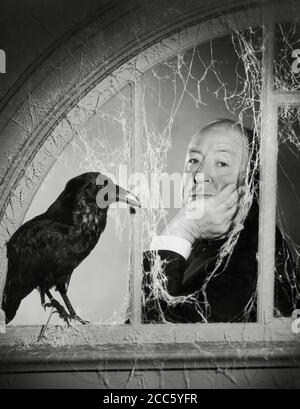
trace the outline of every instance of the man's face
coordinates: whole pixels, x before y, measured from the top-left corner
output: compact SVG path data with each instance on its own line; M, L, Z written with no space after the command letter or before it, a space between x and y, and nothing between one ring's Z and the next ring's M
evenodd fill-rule
M224 188L227 184L240 184L246 169L248 157L248 152L244 136L237 129L230 126L222 126L213 126L201 132L192 139L188 149L185 163L183 181L183 200L185 204L192 199L204 197L214 196ZM199 175L203 174L204 179Z

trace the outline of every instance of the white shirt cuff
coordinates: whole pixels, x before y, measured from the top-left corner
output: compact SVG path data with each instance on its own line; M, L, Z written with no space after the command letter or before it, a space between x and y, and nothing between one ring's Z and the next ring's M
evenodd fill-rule
M150 250L166 250L173 251L181 255L186 259L187 259L191 251L192 246L190 242L185 239L182 238L177 236L169 236L163 235L165 236L155 236L152 240L150 246Z

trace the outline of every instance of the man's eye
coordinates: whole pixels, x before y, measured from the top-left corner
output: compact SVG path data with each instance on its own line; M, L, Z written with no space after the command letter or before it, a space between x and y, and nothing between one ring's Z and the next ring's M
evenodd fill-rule
M217 166L220 167L227 167L231 166L227 163L220 161L221 162L217 162Z
M188 163L190 164L194 164L192 165L197 164L200 162L199 159L194 158L190 158L192 159L189 159Z

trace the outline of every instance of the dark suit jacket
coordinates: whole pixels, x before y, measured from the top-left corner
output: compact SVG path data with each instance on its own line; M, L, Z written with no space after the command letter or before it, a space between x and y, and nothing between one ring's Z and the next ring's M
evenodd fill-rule
M255 295L257 276L258 228L258 216L259 212L258 205L254 202L248 214L233 253L225 269L225 262L214 277L208 282L205 292L209 306L208 309L201 289L207 276L214 269L219 249L225 240L209 241L205 240L195 243L187 260L177 253L165 250L157 251L162 261L167 261L164 270L167 280L167 291L174 296L187 295L197 291L197 302L176 304L176 306L170 306L162 299L155 299L149 297L152 277L150 273L154 253L150 251L144 253L144 264L143 289L146 301L143 306L143 323L162 322L162 312L167 321L176 323L203 322L202 313L206 317L208 322L231 322L256 321L256 300ZM288 249L278 228L276 234L276 263L275 286L275 307L284 316L290 315L295 306L296 291L292 289L291 282L297 285L294 275L295 269ZM245 315L245 308L252 298L254 302L249 314Z

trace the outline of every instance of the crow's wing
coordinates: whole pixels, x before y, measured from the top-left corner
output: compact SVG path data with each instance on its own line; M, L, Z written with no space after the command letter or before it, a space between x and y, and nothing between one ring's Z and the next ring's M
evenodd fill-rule
M6 281L3 298L3 306L8 322L13 318L20 304L21 300L31 292L35 288L39 287L47 289L55 285L57 278L73 270L82 260L82 250L84 245L75 242L81 242L80 238L73 230L72 226L68 226L46 218L41 215L29 221L19 228L13 235L7 244L7 251L8 265Z

